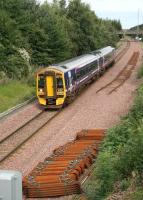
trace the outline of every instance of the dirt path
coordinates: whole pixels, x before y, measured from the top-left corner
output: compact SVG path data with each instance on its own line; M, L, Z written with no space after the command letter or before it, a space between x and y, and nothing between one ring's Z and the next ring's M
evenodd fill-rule
M131 43L130 49L128 51L120 61L116 64L102 77L94 83L86 90L70 105L66 108L52 121L46 126L42 129L24 145L15 153L11 157L0 164L0 169L12 169L21 171L25 175L30 172L30 170L46 157L50 155L55 148L68 142L69 141L74 139L76 132L82 129L107 128L109 128L116 124L120 121L120 117L126 114L131 106L135 95L135 91L138 85L138 81L136 79L136 74L137 70L140 65L141 61L138 62L138 64L131 76L117 91L109 95L106 90L96 93L97 90L112 80L121 70L126 64L132 55L134 51L141 51L140 60L143 53L139 44L140 43ZM60 199L64 199L63 197Z

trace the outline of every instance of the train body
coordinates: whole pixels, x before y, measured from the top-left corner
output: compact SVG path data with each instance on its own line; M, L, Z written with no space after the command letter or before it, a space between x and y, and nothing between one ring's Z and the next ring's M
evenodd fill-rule
M52 65L46 68L41 69L37 74L37 94L38 100L40 105L42 105L46 108L60 108L66 103L70 103L77 94L81 89L82 88L90 82L94 80L100 75L110 66L114 63L115 59L115 50L113 47L109 46L104 48L97 51L94 51L88 54L83 55L60 63L55 65Z

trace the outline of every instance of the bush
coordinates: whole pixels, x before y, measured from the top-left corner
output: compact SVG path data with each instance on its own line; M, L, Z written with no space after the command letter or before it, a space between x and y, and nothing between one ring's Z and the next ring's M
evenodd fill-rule
M87 188L85 188L85 191L89 199L94 199L92 200L98 199L100 200L105 198L105 196L111 192L114 186L114 184L117 178L117 169L116 171L114 164L116 163L116 159L118 159L109 152L102 152L99 156L97 160L93 174L93 178L91 180L88 184Z
M138 71L137 76L139 79L143 77L143 64Z
M133 174L138 174L138 182L136 182L137 187L142 182L143 174L143 83L139 88L137 94L134 105L127 116L123 118L120 124L116 126L109 130L105 139L102 145L101 151L97 159L96 165L94 172L94 176L89 183L90 187L87 187L86 192L89 198L89 199L100 200L105 198L109 193L114 192L115 187L116 183L120 183L120 190L126 190L129 186L129 181ZM135 199L140 198L143 193L138 192L133 195L131 199Z
M104 141L102 146L102 150L105 151L110 151L112 153L116 153L118 149L119 149L125 144L129 137L129 128L131 125L130 121L127 119L125 119L122 123L117 126L114 127L108 130L107 136Z
M119 187L121 191L124 191L128 189L130 185L130 179L125 179L121 180Z
M142 200L143 198L143 189L141 188L137 188L136 191L135 191L131 194L128 196L128 200Z
M143 166L142 168L143 164L143 125L141 124L142 125L137 128L139 129L133 130L133 132L131 134L129 139L126 144L121 150L122 151L118 153L118 157L120 158L118 162L118 168L121 177L127 177L131 175L132 171L137 171L140 175L141 177Z

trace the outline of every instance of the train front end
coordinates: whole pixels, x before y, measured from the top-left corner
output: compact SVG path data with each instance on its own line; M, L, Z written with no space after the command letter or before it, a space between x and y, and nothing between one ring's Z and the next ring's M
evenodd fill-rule
M41 71L37 73L37 94L38 100L40 105L44 106L46 108L61 108L63 105L65 101L66 95L66 90L64 77L64 73L56 69L50 68L42 70Z

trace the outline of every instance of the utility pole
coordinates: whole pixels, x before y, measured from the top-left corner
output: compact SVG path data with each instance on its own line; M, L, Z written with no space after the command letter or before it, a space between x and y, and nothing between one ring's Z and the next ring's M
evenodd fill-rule
M139 37L139 8L138 10L138 19L137 32L137 37Z

